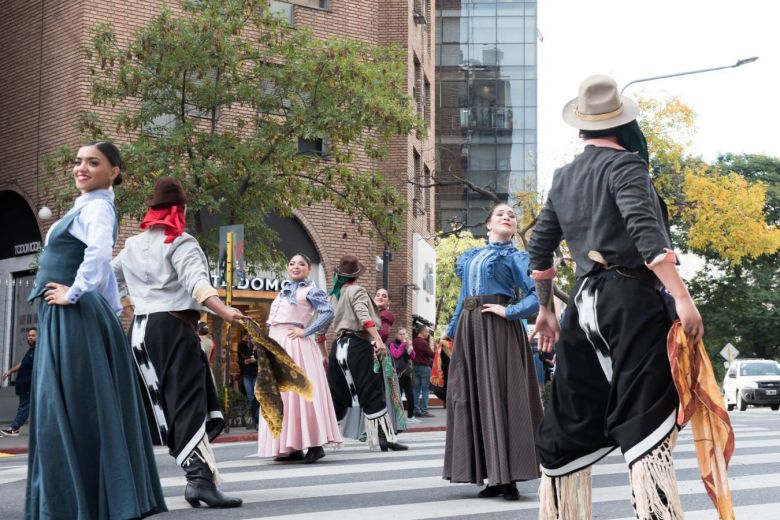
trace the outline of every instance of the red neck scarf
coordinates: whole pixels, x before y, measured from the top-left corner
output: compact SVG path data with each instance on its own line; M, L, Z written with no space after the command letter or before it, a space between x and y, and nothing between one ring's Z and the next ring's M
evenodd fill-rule
M169 207L158 209L150 208L144 218L140 226L142 230L150 226L159 225L164 227L164 233L166 237L164 241L166 244L174 241L177 237L182 235L186 226L186 222L183 205L174 205Z

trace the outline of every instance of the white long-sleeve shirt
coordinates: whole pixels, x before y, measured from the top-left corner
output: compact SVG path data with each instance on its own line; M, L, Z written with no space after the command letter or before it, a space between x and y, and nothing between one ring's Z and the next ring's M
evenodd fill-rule
M218 294L210 283L207 259L196 239L186 232L167 245L164 241L166 237L162 227L156 226L126 240L124 249L114 258L112 265L122 296L128 293L133 302L136 316L158 312L193 310L203 311L201 303L209 297Z
M114 242L114 228L116 220L113 191L109 189L98 189L79 196L66 216L81 209L81 213L72 221L67 231L77 239L86 244L84 258L77 271L75 279L65 296L71 304L75 304L84 292L94 291L100 293L117 313L122 311L116 280L111 268L111 261ZM63 219L60 219L50 228L46 238L47 245L52 232Z

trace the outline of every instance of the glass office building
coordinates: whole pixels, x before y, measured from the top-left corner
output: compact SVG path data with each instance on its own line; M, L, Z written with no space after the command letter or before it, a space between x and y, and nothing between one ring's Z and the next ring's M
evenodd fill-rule
M436 124L436 179L445 184L437 186L436 229L448 231L461 225L469 226L475 234L484 234L484 228L479 227L492 203L490 198L456 181L464 178L479 188L494 192L503 200L513 204L516 193L536 189L537 112L537 3L533 1L505 0L437 0L436 5L436 90L437 99Z

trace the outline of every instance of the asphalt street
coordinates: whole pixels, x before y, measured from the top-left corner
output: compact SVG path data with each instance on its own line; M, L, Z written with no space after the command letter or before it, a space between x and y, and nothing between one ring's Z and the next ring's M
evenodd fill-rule
M256 443L245 442L215 445L215 453L225 481L222 487L227 492L244 498L244 508L229 510L192 509L182 498L185 482L183 474L163 449L156 450L159 469L170 512L153 518L168 519L210 519L351 520L452 518L463 519L536 519L538 514L537 481L520 483L521 498L517 503L499 499L477 499L478 486L471 485L453 485L441 479L444 431L402 434L400 438L411 447L407 452L370 453L362 442L348 442L339 450L327 450L327 456L315 465L286 464L255 458ZM736 433L736 449L729 473L737 519L780 520L780 412L752 408L747 411L730 413ZM593 518L614 520L633 519L625 464L619 454L612 453L594 467ZM689 429L682 430L675 454L675 463L687 520L717 519L700 479ZM21 454L0 459L0 518L7 520L23 518L27 455Z

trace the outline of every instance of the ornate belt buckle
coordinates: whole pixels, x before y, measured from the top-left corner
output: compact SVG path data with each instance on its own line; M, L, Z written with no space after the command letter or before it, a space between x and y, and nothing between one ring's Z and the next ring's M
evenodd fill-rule
M469 297L465 299L464 303L464 307L468 310L472 311L476 309L478 305L478 303L477 298L471 297Z

